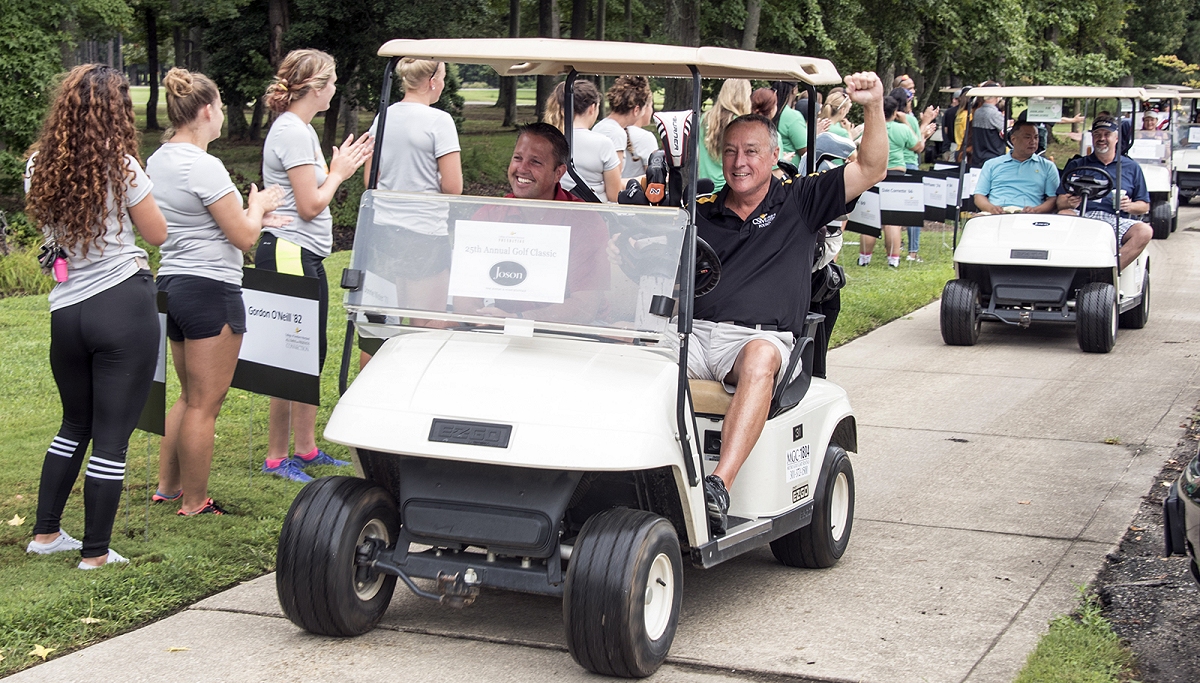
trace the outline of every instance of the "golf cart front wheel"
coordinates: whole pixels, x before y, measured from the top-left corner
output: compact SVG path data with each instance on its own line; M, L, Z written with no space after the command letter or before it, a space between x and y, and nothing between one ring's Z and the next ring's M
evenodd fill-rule
M276 584L281 606L286 616L296 625L314 634L343 637L361 635L375 627L389 605L397 577L378 573L355 563L357 549L367 543L387 548L395 546L400 526L396 506L389 492L372 482L352 477L325 477L307 484L294 500L284 521L278 546Z
M944 342L948 345L973 345L977 342L981 328L979 287L975 281L964 279L948 281L943 290L940 307L940 328Z
M563 601L563 615L568 647L573 658L585 669L598 674L642 679L653 674L666 658L676 631L682 596L682 561L677 532L666 519L645 511L615 508L597 514L588 519L578 535L567 570Z
M853 470L847 452L836 444L831 444L826 451L826 459L830 462L825 482L815 495L813 516L810 524L781 537L770 544L773 554L783 565L805 568L827 568L836 564L847 548L853 524L855 491Z
M1119 315L1119 327L1133 329L1143 329L1148 321L1150 310L1150 278L1149 267L1144 270L1141 294L1141 300L1137 306Z
M1117 302L1113 285L1108 283L1090 282L1080 288L1077 299L1076 329L1079 346L1084 352L1095 353L1109 353L1115 344L1118 322Z
M1171 227L1172 221L1172 210L1170 204L1167 200L1158 199L1152 202L1150 216L1154 239L1167 239L1172 231Z

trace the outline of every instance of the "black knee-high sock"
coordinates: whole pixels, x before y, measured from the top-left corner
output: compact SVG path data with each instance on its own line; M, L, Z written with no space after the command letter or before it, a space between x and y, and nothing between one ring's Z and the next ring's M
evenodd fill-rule
M125 472L125 451L117 455L106 453L98 455L94 452L89 459L84 484L85 518L85 531L81 553L84 558L103 556L107 554L114 520L119 507Z
M46 453L42 472L38 498L37 519L33 534L46 534L55 533L60 530L61 516L72 488L78 476L88 445L87 437L66 433L64 429L55 437Z

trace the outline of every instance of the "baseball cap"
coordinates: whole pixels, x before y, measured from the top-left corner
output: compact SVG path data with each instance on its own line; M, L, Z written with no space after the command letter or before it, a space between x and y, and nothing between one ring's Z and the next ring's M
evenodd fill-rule
M1091 130L1093 131L1103 130L1115 133L1119 132L1119 125L1117 122L1110 119L1099 119L1094 122Z

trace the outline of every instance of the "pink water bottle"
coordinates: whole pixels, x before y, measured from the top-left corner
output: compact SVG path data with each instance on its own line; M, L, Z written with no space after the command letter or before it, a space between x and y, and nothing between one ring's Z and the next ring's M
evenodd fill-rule
M68 281L68 275L67 260L61 256L56 258L53 263L53 275L56 282L61 283Z

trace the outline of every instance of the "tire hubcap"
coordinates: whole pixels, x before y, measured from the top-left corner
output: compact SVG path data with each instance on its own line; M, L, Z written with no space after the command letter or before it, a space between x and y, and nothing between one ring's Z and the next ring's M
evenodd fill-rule
M845 532L849 515L850 491L850 483L844 472L838 474L835 479L832 493L830 499L830 520L833 540L840 542Z
M669 623L673 607L675 579L671 562L666 554L660 553L654 559L651 565L647 580L644 605L644 621L647 634L650 640L657 640L663 635Z
M360 600L369 601L377 595L383 584L385 575L371 571L365 581L359 567L355 567L352 580L355 593ZM369 539L379 541L385 548L391 544L387 529L383 522L378 519L370 519L359 533L355 545L356 549Z

